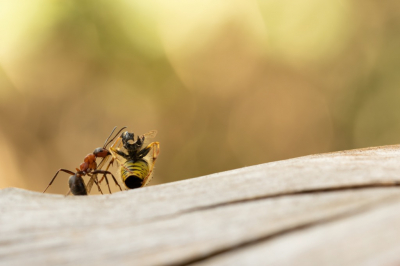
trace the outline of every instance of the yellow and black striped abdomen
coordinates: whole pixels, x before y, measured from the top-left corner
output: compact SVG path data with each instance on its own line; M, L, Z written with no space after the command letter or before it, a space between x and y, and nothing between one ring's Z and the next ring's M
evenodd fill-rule
M125 162L121 168L121 177L125 185L130 189L138 188L142 186L143 186L143 182L145 178L149 175L149 167L147 162L143 160L140 160L136 161L129 161Z

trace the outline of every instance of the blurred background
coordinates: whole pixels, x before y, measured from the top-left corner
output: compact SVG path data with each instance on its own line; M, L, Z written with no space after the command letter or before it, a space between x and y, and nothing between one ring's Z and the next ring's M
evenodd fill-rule
M400 1L347 0L325 1L314 0L294 1L281 0L193 1L132 0L104 1L0 0L0 188L12 186L41 192L59 168L74 169L82 163L85 155L102 145L114 126L127 126L130 132L142 134L153 129L159 130L156 140L161 142L161 151L152 185L201 176L231 169L316 153L400 143ZM68 175L63 173L48 192L66 194Z

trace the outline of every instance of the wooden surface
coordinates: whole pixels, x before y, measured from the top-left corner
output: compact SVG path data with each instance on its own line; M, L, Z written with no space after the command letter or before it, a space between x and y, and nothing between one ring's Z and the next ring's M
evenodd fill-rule
M80 197L44 194L14 188L0 189L0 265L233 265L400 265L400 159L400 145L308 156L249 167L163 185L149 187L107 195Z

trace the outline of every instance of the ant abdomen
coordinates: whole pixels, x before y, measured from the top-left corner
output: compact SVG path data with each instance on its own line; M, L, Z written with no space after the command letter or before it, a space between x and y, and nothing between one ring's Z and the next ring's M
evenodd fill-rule
M87 193L86 186L85 186L83 178L81 176L73 175L69 177L69 186L71 191L73 195L87 195Z

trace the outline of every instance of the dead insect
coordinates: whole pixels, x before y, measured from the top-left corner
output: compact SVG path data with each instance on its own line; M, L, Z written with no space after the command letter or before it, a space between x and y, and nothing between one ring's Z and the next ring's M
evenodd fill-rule
M112 163L114 159L110 162L106 170L101 170L102 167L107 161L110 158L111 154L106 147L112 142L125 127L119 130L119 132L110 140L109 140L116 128L116 126L101 148L96 148L93 153L88 154L84 159L84 162L80 165L79 170L77 167L75 172L65 169L59 169L51 180L49 184L43 192L44 194L52 184L57 176L59 172L64 172L70 174L69 180L69 184L70 192L74 195L87 195L91 188L94 182L102 194L101 189L97 180L97 174L103 174L103 178L105 178L110 194L111 192L107 176L107 174L111 175L116 185L122 190L120 186L115 178L112 173L107 170ZM87 175L91 177L86 187L82 177ZM103 158L99 165L97 167L96 158Z
M137 137L136 142L134 139L134 134L127 131L121 134L121 135L110 148L110 152L112 153L114 159L118 161L120 165L120 172L121 178L126 188L131 189L142 187L148 184L152 177L155 162L160 151L159 142L152 142L147 145L149 138L154 138L158 132L154 130ZM122 157L125 161L121 162L118 156Z

